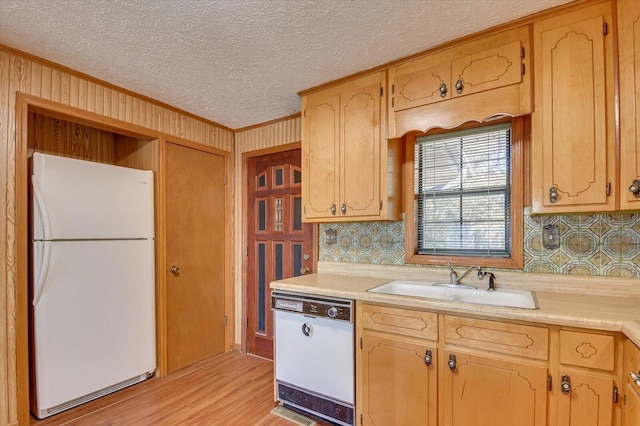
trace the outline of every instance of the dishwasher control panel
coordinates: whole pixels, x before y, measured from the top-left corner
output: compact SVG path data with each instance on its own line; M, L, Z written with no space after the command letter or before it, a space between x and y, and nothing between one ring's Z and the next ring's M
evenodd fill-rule
M272 294L272 308L277 310L300 313L301 314L338 320L352 322L352 315L353 301L350 300L326 298L274 291Z

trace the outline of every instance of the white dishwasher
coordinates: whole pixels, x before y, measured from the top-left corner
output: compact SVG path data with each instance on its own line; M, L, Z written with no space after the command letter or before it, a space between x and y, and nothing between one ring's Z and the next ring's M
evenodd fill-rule
M272 306L275 318L275 348L274 355L277 398L282 403L342 425L353 425L355 396L354 383L354 345L353 300L318 297L278 291L273 291L272 296Z

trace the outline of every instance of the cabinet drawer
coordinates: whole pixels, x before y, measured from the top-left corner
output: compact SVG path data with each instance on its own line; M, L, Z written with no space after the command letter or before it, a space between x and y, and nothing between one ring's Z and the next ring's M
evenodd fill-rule
M362 308L362 321L364 329L374 330L431 340L438 340L438 317L436 313L425 312L421 311L365 304Z
M614 367L615 337L607 335L560 330L560 361L562 364L613 371Z
M488 350L501 353L522 356L534 359L548 360L548 350L549 332L548 328L493 321L465 318L447 315L445 319L445 343L466 346L471 348Z

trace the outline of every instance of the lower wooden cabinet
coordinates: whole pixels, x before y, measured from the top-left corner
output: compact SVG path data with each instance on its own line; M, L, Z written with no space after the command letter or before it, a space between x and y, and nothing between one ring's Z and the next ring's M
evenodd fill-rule
M612 377L574 371L560 368L559 385L553 391L556 395L558 407L557 426L611 426L613 419L613 392L615 384Z
M356 394L357 425L492 426L640 426L640 387L634 383L629 372L640 376L640 349L627 340L624 349L624 368L622 361L622 335L618 333L484 319L367 303L357 301L357 308ZM621 380L622 369L627 378Z
M480 356L456 350L457 351L445 351L446 359L440 361L448 365L440 377L443 383L442 405L444 412L444 424L454 426L509 426L513 425L526 426L546 426L547 367L543 365L534 365L506 360L499 357Z
M362 333L361 367L364 386L360 389L361 394L362 425L414 425L437 426L437 378L436 368L437 348L428 345L413 343L398 339Z
M635 383L635 377L640 377L640 348L627 339L624 343L624 355L623 370L624 382L622 393L623 393L622 418L622 426L640 426L640 383Z

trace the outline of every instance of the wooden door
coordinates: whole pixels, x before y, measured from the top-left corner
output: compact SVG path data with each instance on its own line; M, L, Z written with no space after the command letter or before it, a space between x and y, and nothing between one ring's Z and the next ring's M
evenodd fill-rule
M477 356L458 351L453 352L445 351L447 359L439 361L442 365L444 424L448 426L514 426L546 426L547 376L547 367L513 362L505 359ZM451 371L448 364L451 354L456 357L456 371Z
M301 149L296 149L273 154L249 158L248 163L247 246L247 273L246 280L247 308L247 352L271 359L273 358L273 326L272 322L270 282L311 272L313 265L312 246L313 224L302 223L302 209L301 186L302 181L301 158Z
M303 144L302 149L303 161L302 170L303 168L302 196L304 200L303 212L305 220L321 218L329 218L337 215L337 201L339 178L339 106L340 98L336 87L316 94L309 95L304 98L302 107L303 115L301 128Z
M640 2L628 0L618 2L618 23L620 99L620 209L640 209L640 183L633 182L640 179L640 39Z
M437 426L437 377L436 368L437 349L425 345L364 333L362 337L361 361L362 388L362 425L404 425ZM424 363L427 350L431 352L431 366Z
M168 371L171 372L224 351L225 339L225 294L224 290L225 276L225 209L225 161L222 156L170 143L166 143L166 214L167 244L166 259L167 337Z
M382 117L381 113L382 95L382 88L386 74L382 72L360 78L344 85L340 95L340 147L340 189L338 201L339 215L352 217L357 216L379 216L381 208L380 179L380 173Z
M574 371L560 370L559 379L563 382L563 376L568 376L571 389L568 394L563 394L558 386L554 389L558 404L558 426L611 426L612 422L613 404L612 400L614 384L612 377L602 376Z
M615 142L613 112L613 85L612 34L608 34L605 24L611 25L610 3L604 3L599 5L545 20L534 24L534 36L536 105L532 120L532 181L533 209L537 212L605 211L614 209L616 196L611 196L615 182Z

